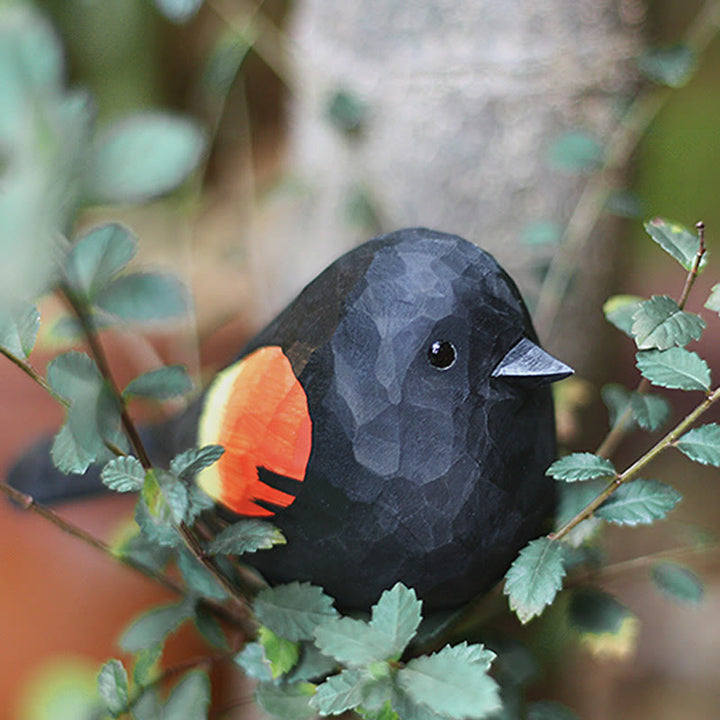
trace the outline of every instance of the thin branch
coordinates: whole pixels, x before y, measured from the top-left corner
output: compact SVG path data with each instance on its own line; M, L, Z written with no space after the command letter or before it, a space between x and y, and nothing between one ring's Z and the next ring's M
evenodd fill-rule
M648 554L596 568L589 569L583 574L575 575L563 584L566 588L583 583L590 576L600 576L604 578L609 575L621 575L660 561L678 561L697 555L707 556L710 552L718 554L720 544L715 543L710 545L698 545L675 548Z
M152 469L152 463L145 449L134 423L129 415L126 403L115 381L101 342L96 331L91 317L83 300L77 297L69 287L63 287L63 293L81 324L85 338L101 375L108 384L119 405L122 425L143 467L147 470ZM249 611L245 598L238 594L238 591L216 565L213 559L206 554L197 538L187 524L183 522L177 528L189 550L227 592L234 602L246 616ZM245 617L245 628L250 627Z
M113 395L119 403L121 423L126 434L139 460L146 470L151 468L152 464L136 428L129 415L125 401L115 381L108 361L91 316L88 312L85 302L77 297L70 287L64 286L61 291L80 323L92 356L102 377L108 384Z
M678 302L679 309L683 310L687 302L691 290L698 276L703 257L706 251L705 238L705 226L702 221L698 221L695 226L698 232L698 238L699 242L698 249L691 267L687 275L684 287Z
M4 348L0 347L0 353L13 363L58 402L67 408L70 404L68 400L57 393L53 389L47 381L30 363L23 359L14 355Z
M232 659L236 653L235 649L234 651L220 653L213 655L195 657L167 668L161 673L151 682L140 687L133 697L129 698L125 706L118 714L126 714L132 712L133 708L147 691L157 688L169 680L176 676L199 667L205 666L209 669L214 665Z
M614 453L628 430L628 422L631 418L632 412L629 403L616 421L608 434L597 449L596 454L601 457L610 458ZM678 300L678 306L680 310L684 309L695 281L698 275L702 259L706 251L704 231L705 227L703 221L697 221L696 226L699 242L698 249L692 265L686 276L684 287ZM651 383L644 377L638 385L634 392L638 394L644 394L649 390Z
M178 530L184 539L187 546L196 558L212 575L215 579L226 591L232 599L235 604L245 613L250 613L250 608L248 602L244 597L238 594L238 590L219 568L216 565L214 559L205 552L197 537L186 523L183 522L179 525Z
M181 595L185 594L184 588L169 577L135 561L132 557L118 555L103 541L76 525L68 521L46 506L36 502L32 496L17 490L2 481L0 485L0 491L25 510L31 511L47 520L64 532L107 555L113 558L122 564L141 573L174 593Z
M287 37L267 16L260 12L262 1L250 9L245 10L240 21L236 12L232 12L219 0L206 0L207 6L234 32L241 38L246 41L257 55L273 72L283 83L289 91L294 92L296 87L296 81L287 69L292 66L288 57L292 46L290 41Z
M615 477L604 490L558 530L548 535L551 540L561 539L580 523L591 516L620 486L631 480L651 461L664 450L674 445L681 435L695 423L720 397L720 386L707 395L704 401L700 404L647 452L627 469Z
M601 457L610 458L614 453L622 440L628 431L628 423L632 417L632 412L629 402L627 406L618 418L611 429L598 448L595 454ZM639 383L634 392L640 394L646 393L650 387L650 382L644 377Z
M35 501L33 497L14 488L4 482L0 482L0 491L18 505L21 509L33 512L51 523L64 532L103 553L122 565L139 573L179 596L184 596L187 592L184 587L168 576L135 560L132 556L116 554L109 545L80 527L62 517L50 508ZM219 604L208 599L200 599L200 604L210 613L230 626L239 630L249 637L253 636L256 628L244 618L238 617Z

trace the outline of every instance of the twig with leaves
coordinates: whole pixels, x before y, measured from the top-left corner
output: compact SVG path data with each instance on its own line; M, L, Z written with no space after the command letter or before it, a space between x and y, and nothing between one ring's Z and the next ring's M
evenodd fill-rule
M532 542L524 549L507 574L505 589L512 607L524 623L539 614L561 588L568 558L566 539L584 523L601 521L629 525L645 524L664 518L681 499L681 494L665 483L638 478L639 473L663 451L675 447L695 462L720 467L720 425L713 423L696 426L697 421L720 399L720 387L712 388L710 370L704 359L684 346L701 336L706 324L700 317L684 309L695 279L705 263L704 225L698 222L696 235L676 224L657 219L645 224L649 236L683 266L687 273L684 289L677 302L668 296L654 296L647 300L624 296L605 304L607 319L635 340L637 347L637 367L645 380L633 394L622 389L604 396L615 419L610 434L596 453L573 453L552 464L547 474L569 485L562 486L559 528L548 535ZM669 416L667 404L663 399L646 394L646 385L704 393L704 399L674 427L623 472L618 472L607 456L627 430L630 421L647 430L656 430ZM720 312L717 284L704 307ZM581 532L574 544L584 541L586 534Z

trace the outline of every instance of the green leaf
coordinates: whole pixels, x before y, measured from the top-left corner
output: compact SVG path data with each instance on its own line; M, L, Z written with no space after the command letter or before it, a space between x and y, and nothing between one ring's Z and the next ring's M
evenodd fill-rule
M170 471L178 477L184 479L190 479L201 470L215 463L224 454L224 448L219 445L207 445L200 448L192 448L177 455L170 461Z
M188 375L184 366L180 365L171 365L147 372L131 381L123 392L123 396L127 398L133 396L163 400L188 394L193 388L193 383Z
M273 674L269 662L266 657L264 647L258 642L253 642L246 645L241 652L234 657L234 662L242 669L246 676L265 682L269 682L273 680Z
M421 620L421 604L414 591L397 582L391 590L383 592L377 604L372 607L370 623L347 617L331 619L315 628L315 641L317 646L325 655L333 657L341 663L353 667L358 667L381 661L398 659L416 633Z
M359 716L365 720L401 720L401 719L397 712L393 709L389 700L382 705L382 707L376 710L370 710L365 707L357 707L355 711Z
M151 570L163 570L167 565L173 553L171 547L149 540L143 532L138 531L128 536L121 537L120 542L111 547L114 555L121 558L128 557Z
M102 380L95 364L86 354L75 351L71 351L58 356L48 365L47 378L49 383L55 392L69 402L73 402L83 388L80 382L86 382L94 387Z
M142 465L138 459L132 456L125 456L116 458L108 462L103 469L101 473L101 478L104 484L109 488L117 492L123 493L128 492L139 492L142 488L145 478L145 471Z
M614 598L600 591L586 588L576 592L571 599L569 610L570 614L570 622L578 632L578 642L596 658L608 660L622 660L627 658L635 651L640 625L639 619Z
M74 473L81 474L85 472L95 459L94 455L86 452L77 442L69 426L65 423L55 436L53 442L51 449L51 455L53 463L57 468L66 474Z
M169 510L173 522L177 525L184 521L188 510L189 501L188 496L188 490L184 483L171 473L160 469L153 468L147 473L153 475L159 487L165 502Z
M154 0L155 4L164 15L173 22L180 23L186 22L196 15L204 0Z
M511 687L520 688L525 686L539 675L539 665L532 652L523 644L509 637L501 638L493 638L492 645L492 651L498 654L494 662L493 674L503 689Z
M163 709L162 720L207 720L210 703L210 682L207 673L201 670L192 670L185 675L173 689Z
M170 320L185 316L189 312L190 304L186 290L179 280L171 275L156 273L133 273L119 276L97 294L96 303L101 309L128 322L141 323L158 322Z
M655 564L651 569L651 578L660 590L666 595L677 602L691 604L699 604L704 599L704 587L702 581L687 567L672 562L661 562Z
M222 626L215 616L203 609L202 604L196 608L195 621L196 628L209 644L217 648L224 650L229 650L228 642L224 632Z
M714 285L704 307L712 311L716 312L720 314L720 282L719 284Z
M342 213L345 224L354 228L365 230L376 227L380 224L378 203L374 198L372 190L365 184L358 182L353 182L346 188L342 201Z
M186 521L188 525L192 525L200 514L215 507L215 503L213 499L205 493L202 489L195 485L191 485L187 488L188 492L188 508L186 514Z
M558 460L551 464L547 471L547 475L566 482L590 480L602 477L613 477L618 474L611 461L591 453L582 452L580 453L573 453Z
M4 304L0 307L0 349L17 358L24 360L28 358L34 347L40 325L40 316L35 306L25 302L19 302L10 308Z
M459 720L465 718L484 718L501 708L499 685L487 674L486 663L476 661L473 645L462 649L447 647L433 654L412 659L397 672L397 683L413 700L426 706L436 713Z
M675 446L691 459L702 464L720 467L720 426L716 423L710 423L690 430L686 433L676 442Z
M619 384L611 383L602 388L601 393L604 403L608 407L610 424L613 428L627 409L631 414L625 418L624 427L629 430L636 424L644 430L653 431L665 424L670 417L671 411L669 403L662 396L644 393L630 392Z
M128 452L129 444L126 436L122 429L121 412L121 405L110 385L107 381L103 381L100 386L95 408L96 414L96 429L103 445L102 452L98 452L98 460L109 459L114 455L104 446L106 441L116 446L123 452ZM72 420L73 416L80 409L73 406L69 415L69 420Z
M550 148L548 156L551 165L562 171L570 173L582 173L595 170L601 165L603 158L603 148L596 138L586 132L579 131L567 133L559 137Z
M609 424L612 428L615 426L628 408L630 401L631 393L626 388L619 384L615 383L610 383L603 386L601 390L601 397L608 410ZM633 423L631 417L627 418L625 427L631 427Z
M84 332L82 324L73 316L63 315L51 321L48 331L51 341L61 345L79 344L84 341ZM117 319L101 312L97 312L95 308L89 308L88 312L92 315L93 329L97 332L117 324Z
M258 635L259 642L264 650L264 654L271 671L272 679L276 679L288 673L298 663L300 655L300 648L298 642L292 642L275 634L267 627L261 625Z
M527 224L522 230L520 238L521 242L526 245L532 247L556 245L561 240L563 232L561 225L559 223L548 221L538 221Z
M646 430L653 431L665 424L670 416L671 412L670 404L661 396L635 392L631 394L630 403L632 414L634 419L640 427Z
M317 687L315 694L310 701L311 705L319 710L322 715L336 715L358 706L363 700L362 686L370 679L365 670L353 669L346 669L340 673L332 676Z
M581 633L599 634L608 633L613 635L619 633L627 619L634 617L628 609L614 597L602 591L590 588L583 588L573 592L571 598L568 612L571 625Z
M632 337L633 316L643 302L643 298L632 295L616 295L608 299L603 306L603 311L607 320L617 328L628 336Z
M397 715L400 720L448 720L448 715L444 713L439 713L432 710L427 706L418 702L412 698L405 692L398 688L394 688L393 695L391 701L391 707L396 711Z
M263 549L268 549L278 544L285 544L286 540L281 531L271 524L265 521L253 519L245 519L226 527L210 544L207 551L211 554L232 555L240 555L257 551Z
M539 701L528 704L527 720L578 720L577 715L568 708L554 701Z
M654 296L649 300L643 302L633 316L633 322L632 331L639 349L654 349L665 350L675 345L683 347L692 340L699 340L705 327L705 323L699 316L681 310L675 300L667 296Z
M683 87L691 78L696 68L697 60L694 52L688 45L680 44L675 46L666 48L649 48L638 58L638 65L640 69L648 78L657 83L675 88Z
M415 591L398 582L389 590L382 592L379 601L372 607L370 626L384 636L388 642L389 652L386 659L398 659L404 650L415 635L422 619L421 611L422 603L417 597Z
M345 89L339 89L328 98L326 114L328 119L335 128L347 134L355 134L362 131L368 119L369 111L367 103L358 95Z
M97 681L98 685L98 692L108 711L113 717L116 717L127 709L128 703L128 680L127 673L120 660L115 659L111 659L104 664L99 673Z
M17 3L13 4L4 3L0 20L0 104L3 108L3 114L0 118L0 141L4 147L9 139L20 136L27 106L36 95L39 101L44 96L55 97L62 84L65 69L62 44L47 18L32 6Z
M453 657L460 661L473 663L481 666L485 671L489 670L497 656L495 652L486 648L483 644L478 643L470 644L466 641L452 646L446 646L443 651L447 657Z
M320 624L338 615L333 606L333 600L319 587L303 582L294 582L260 591L255 599L254 608L257 619L277 634L291 641L308 640L313 639L314 630Z
M679 224L670 222L660 218L656 218L644 224L645 229L652 239L681 264L688 271L692 268L699 248L699 239L697 235ZM704 255L699 268L705 267L708 255Z
M143 202L171 191L181 184L197 166L205 150L206 140L204 133L190 119L161 113L146 113L136 115L114 124L99 137L91 151L82 180L83 190L91 203L134 203Z
M230 90L250 50L255 39L255 30L250 22L247 27L239 32L237 26L219 33L217 38L207 57L206 63L203 73L203 85L207 93L221 102Z
M286 680L293 682L300 681L312 681L325 677L329 674L337 670L337 664L334 659L323 654L313 642L302 642L300 645L300 657L299 661L293 668Z
M255 697L258 705L270 716L279 720L311 720L316 717L316 713L310 702L316 687L310 683L301 682L288 685L277 685L273 683L262 682L257 686Z
M129 229L117 223L112 223L94 228L78 240L72 247L66 259L65 271L69 285L76 293L90 301L119 273L124 269L135 255L137 250L137 239Z
M146 498L141 496L136 505L134 518L143 535L150 542L165 547L177 547L182 544L182 540L174 525L170 510L166 503L162 502L159 506L151 511ZM144 495L147 484L147 479L143 491Z
M637 479L622 485L596 510L595 515L605 520L616 524L629 525L648 524L663 518L682 500L682 495L670 486L655 480Z
M206 567L185 548L181 546L178 553L177 564L183 578L188 587L194 594L220 601L227 599L228 595L226 590Z
M183 623L194 616L194 600L186 598L180 603L156 607L144 613L132 622L120 638L119 645L124 651L132 653L156 646L160 644Z
M562 584L562 580L565 574L563 545L546 537L542 537L531 542L522 550L506 574L504 593L509 596L510 607L516 613L523 624L541 613L545 607L553 601Z
M48 366L47 375L48 381L55 392L69 402L66 425L56 438L53 448L53 457L64 472L84 472L90 462L104 461L112 457L105 444L106 439L122 447L127 445L120 431L120 409L109 386L102 379L93 361L85 354L72 351L56 357Z
M342 664L351 667L362 667L371 663L391 659L395 654L392 638L364 621L348 617L342 617L329 620L315 627L315 643L322 653L332 657Z
M684 348L674 347L666 350L653 350L639 351L636 356L636 364L642 375L655 385L672 389L708 391L711 383L709 367L706 362L695 353Z
M144 688L144 689L138 700L133 704L132 713L133 720L156 720L163 717L163 710L157 689L153 687Z
M9 304L12 316L16 313L14 301L33 298L45 291L52 280L54 254L57 244L57 233L71 222L70 209L73 204L71 174L78 144L73 140L85 127L81 121L69 128L67 121L69 98L64 89L64 68L62 44L47 18L30 3L0 3L0 178L0 289L3 307ZM0 344L4 345L7 338L0 338Z
M162 645L159 644L152 647L141 650L136 654L133 672L133 679L136 685L141 686L145 686L153 682L159 676L159 664L162 654Z
M394 690L394 679L391 675L391 671L388 663L383 663L386 669L385 674L377 676L374 672L369 672L369 678L362 684L361 691L362 698L361 703L355 710L362 717L373 717L375 713L382 711L385 708L391 709L391 701Z

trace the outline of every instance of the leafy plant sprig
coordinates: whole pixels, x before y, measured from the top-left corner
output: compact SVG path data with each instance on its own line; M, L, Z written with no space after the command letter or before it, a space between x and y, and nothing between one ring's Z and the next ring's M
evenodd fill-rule
M582 543L587 536L584 532L573 540L572 535L583 524L605 522L628 525L647 524L663 518L681 501L681 495L667 484L638 477L648 464L666 449L675 447L695 462L720 467L720 426L714 423L696 426L697 421L720 399L720 387L713 388L708 364L695 353L684 348L690 341L699 339L706 324L699 316L686 312L685 307L691 290L706 258L704 225L697 223L698 236L678 225L657 218L645 224L649 236L683 266L687 273L684 288L677 303L667 296L655 296L647 300L624 296L608 301L605 306L607 319L635 340L637 348L637 366L643 378L634 393L615 388L604 396L614 420L610 432L596 453L574 453L552 463L547 474L562 482L559 524L554 532L529 544L520 554L506 575L505 593L509 596L510 606L524 623L540 614L560 590L571 555L569 545L561 541L570 539L572 544ZM654 430L667 418L668 411L664 400L646 394L650 385L704 393L703 400L647 451L624 471L619 472L608 458L617 446L632 422L645 429ZM705 306L716 310L712 294Z

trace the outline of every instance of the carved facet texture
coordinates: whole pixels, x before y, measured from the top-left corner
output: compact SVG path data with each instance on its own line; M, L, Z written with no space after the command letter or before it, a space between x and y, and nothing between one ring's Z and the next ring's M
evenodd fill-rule
M314 280L283 313L250 343L245 353L268 344L282 347L307 395L312 424L312 448L305 479L293 504L278 510L273 520L285 533L288 544L247 558L271 581L307 580L323 586L344 608L366 608L398 580L414 587L429 609L458 606L499 580L523 544L538 534L555 501L552 482L544 474L556 451L553 406L548 385L524 385L493 376L493 371L522 339L537 342L526 308L514 284L490 255L460 237L415 228L376 238L344 256ZM431 348L437 342L451 344L456 357L444 368L430 362Z

